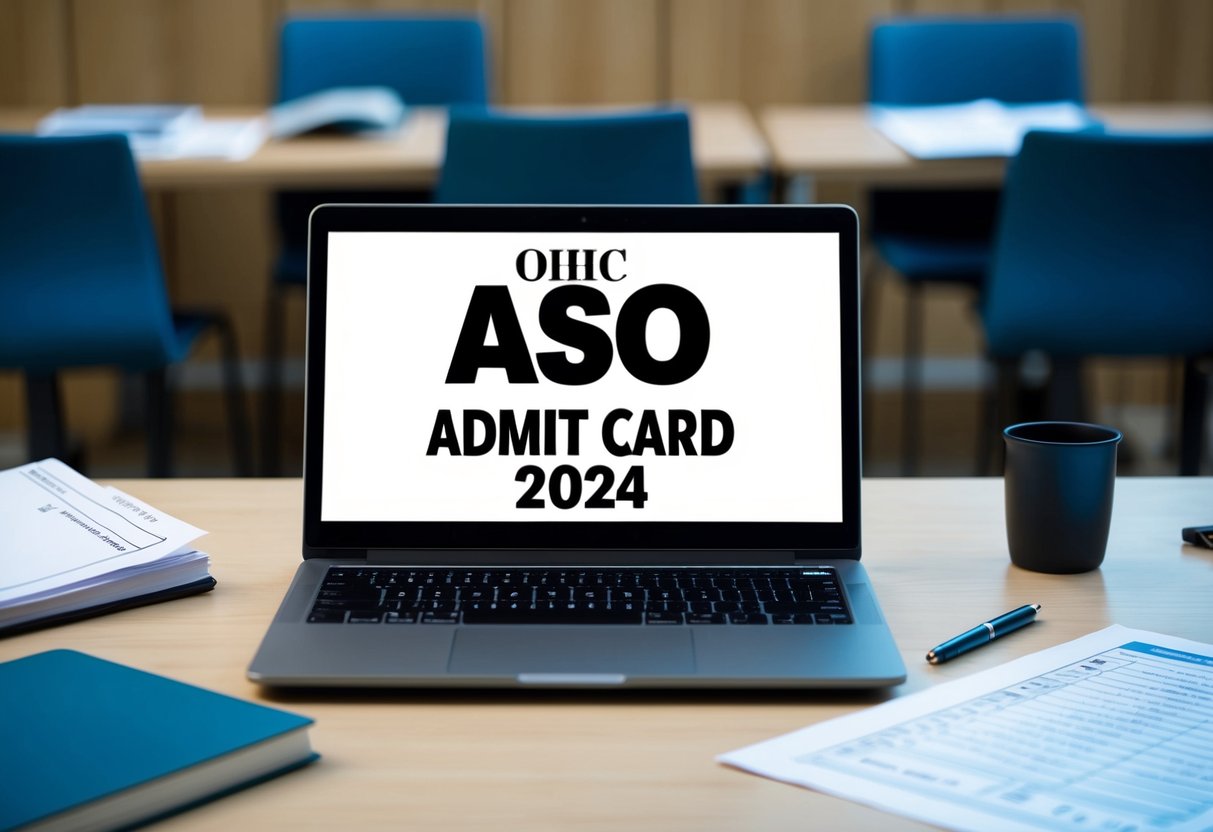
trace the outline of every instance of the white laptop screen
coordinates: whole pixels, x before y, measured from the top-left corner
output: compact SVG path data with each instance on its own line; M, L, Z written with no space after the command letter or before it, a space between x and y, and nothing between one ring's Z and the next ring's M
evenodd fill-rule
M328 233L323 402L322 522L659 522L838 523L844 519L838 234L830 232L794 233L333 231Z

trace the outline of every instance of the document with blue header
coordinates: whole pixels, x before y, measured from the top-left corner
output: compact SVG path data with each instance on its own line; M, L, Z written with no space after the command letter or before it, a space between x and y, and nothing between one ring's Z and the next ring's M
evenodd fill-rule
M721 756L719 761L754 773L821 791L930 823L957 830L1076 830L1080 832L1196 832L1213 828L1213 645L1115 626L977 674Z

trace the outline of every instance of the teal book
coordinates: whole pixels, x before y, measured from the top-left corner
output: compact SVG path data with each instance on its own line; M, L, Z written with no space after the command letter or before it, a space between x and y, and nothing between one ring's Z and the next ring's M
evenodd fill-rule
M69 650L55 650L0 664L0 830L114 829L145 823L306 765L316 759L307 731L313 720Z

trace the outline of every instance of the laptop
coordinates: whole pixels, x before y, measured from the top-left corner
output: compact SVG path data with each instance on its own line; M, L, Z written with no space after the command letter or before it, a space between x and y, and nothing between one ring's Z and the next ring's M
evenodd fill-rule
M310 220L304 493L303 561L248 670L249 679L269 686L690 687L878 687L902 683L906 672L860 559L860 443L857 218L843 206L569 206L325 205Z

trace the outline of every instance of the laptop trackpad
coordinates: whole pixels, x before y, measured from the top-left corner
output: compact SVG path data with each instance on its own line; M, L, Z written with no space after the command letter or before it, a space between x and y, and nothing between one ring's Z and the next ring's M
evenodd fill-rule
M694 673L694 656L691 636L686 627L665 628L650 627L543 626L463 627L457 631L449 663L449 673L472 675L596 674L665 676L688 675Z

